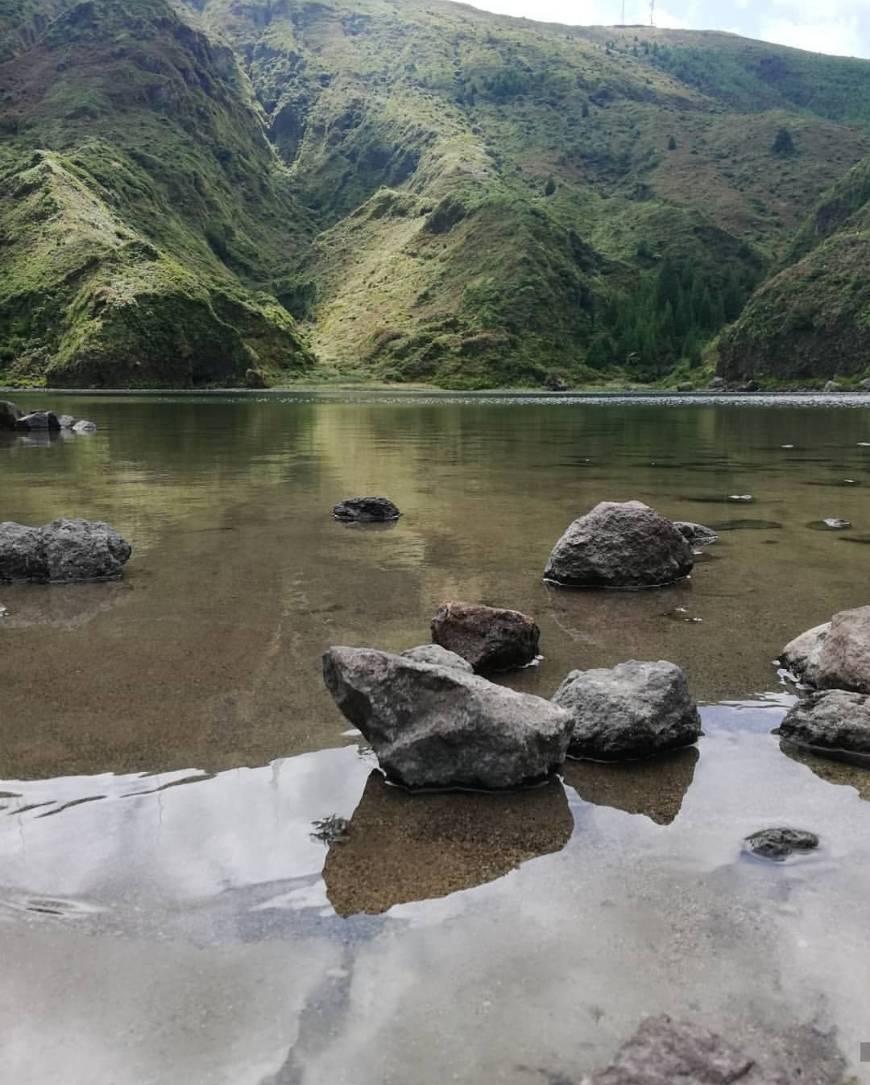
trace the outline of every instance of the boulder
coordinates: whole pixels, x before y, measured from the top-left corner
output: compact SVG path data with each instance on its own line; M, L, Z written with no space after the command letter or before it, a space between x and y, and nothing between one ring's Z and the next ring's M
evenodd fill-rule
M0 401L0 431L14 431L17 427L17 423L21 416L21 412L13 403L6 401Z
M570 672L554 696L553 701L571 715L573 730L568 754L572 757L604 761L640 758L693 744L702 733L699 713L690 695L684 672L674 664L665 661L651 662L628 661L613 668Z
M357 497L347 499L334 506L332 515L336 519L343 522L390 522L398 519L401 514L397 506L386 497Z
M841 690L815 692L799 701L791 708L775 732L784 740L805 748L812 748L816 753L840 755L849 754L870 758L870 698L866 694Z
M75 424L75 418L70 415L58 415L58 421L62 430L72 430Z
M469 673L473 673L473 669L470 663L459 655L437 644L426 644L401 652L402 657L421 663L450 667Z
M58 519L39 529L13 523L0 524L0 580L11 581L62 582L114 579L120 576L124 565L130 557L132 547L106 523L81 520Z
M830 623L825 623L805 632L787 644L780 654L779 662L792 676L802 682L812 686L817 684L819 657L830 627Z
M324 682L344 715L368 739L387 777L410 788L505 789L544 779L565 760L572 720L566 711L538 697L514 692L456 668L424 663L367 648L332 647L323 655Z
M16 421L16 429L20 431L59 431L61 427L58 417L53 412L47 411L37 411L21 417Z
M538 657L540 630L532 619L517 611L460 602L449 602L440 607L431 622L431 634L435 643L467 660L476 672L490 673L526 666Z
M674 521L673 525L687 541L694 546L703 546L712 544L718 541L719 537L717 533L711 528L692 522Z
M96 424L91 421L85 420L76 421L72 427L73 431L80 434L85 433L92 433L96 432L97 428Z
M806 852L816 849L819 845L819 836L807 831L783 827L760 830L747 837L744 842L748 851L763 858L778 861L783 861L796 852Z
M729 1085L738 1081L742 1085L787 1085L787 1076L772 1076L761 1070L745 1052L720 1036L696 1024L677 1021L663 1015L646 1019L631 1039L621 1047L611 1065L587 1078L582 1079L582 1085L704 1085Z
M11 522L0 523L0 581L24 581L45 579L45 568L43 554L43 541L40 529Z
M546 579L565 586L624 588L658 587L672 583L688 575L694 564L691 547L679 530L669 521L641 502L631 501L625 503L603 502L571 524L553 549L544 574Z
M837 381L829 380L824 386L822 390L825 393L833 393L841 391L841 385Z
M870 379L862 379L858 384L858 388L862 391L866 392L870 392Z
M846 689L870 694L870 605L859 608L843 611L834 615L818 656L815 685L824 689Z

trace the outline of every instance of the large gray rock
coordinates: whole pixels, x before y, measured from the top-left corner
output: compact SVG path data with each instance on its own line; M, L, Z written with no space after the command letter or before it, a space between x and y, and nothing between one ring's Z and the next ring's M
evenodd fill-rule
M834 615L818 655L815 683L819 688L853 690L870 694L870 605L841 612Z
M663 1015L645 1020L631 1039L621 1048L610 1066L583 1080L583 1085L728 1085L737 1081L742 1085L788 1085L786 1075L772 1075L761 1070L745 1052L720 1036L692 1023L674 1020Z
M787 644L780 654L780 665L801 682L811 686L817 685L819 660L831 623L828 622L808 630Z
M818 691L797 702L789 711L775 732L782 738L799 746L811 748L819 753L850 754L870 758L870 695L842 690Z
M21 411L12 403L8 401L0 401L0 431L14 431L21 416Z
M131 547L121 536L105 523L61 518L39 529L13 523L0 523L0 580L10 581L63 582L114 579L120 576L124 565L131 555Z
M566 711L540 698L515 692L458 669L419 662L373 649L333 647L323 655L324 682L344 715L368 740L388 777L410 788L509 788L542 779L564 761L570 735L571 719Z
M53 412L47 411L36 411L19 418L16 423L16 429L22 431L52 431L56 432L60 431L61 427L59 420Z
M613 668L570 672L554 696L552 701L570 713L574 725L568 756L602 761L641 758L694 743L702 733L699 712L689 693L685 676L680 668L668 661L646 662L629 661Z
M656 587L672 583L688 575L694 564L691 546L672 523L641 502L631 501L626 503L603 502L572 523L552 550L544 575L547 579L566 586L626 588Z
M517 611L461 602L449 602L440 607L431 622L431 630L433 641L468 661L476 672L491 673L526 666L538 657L540 630L532 619Z
M467 673L473 673L473 669L470 663L459 655L437 644L427 644L405 650L401 653L402 657L421 663L451 667Z

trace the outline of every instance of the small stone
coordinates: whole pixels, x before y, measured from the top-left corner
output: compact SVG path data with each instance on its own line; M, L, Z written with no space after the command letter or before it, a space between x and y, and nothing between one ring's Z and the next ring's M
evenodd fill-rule
M478 673L493 673L527 666L538 657L540 631L534 620L517 611L461 602L450 602L441 606L431 621L431 631L434 642L465 659Z
M843 530L851 527L852 525L849 520L841 518L826 518L821 521L825 527L831 530Z
M80 420L75 423L72 428L75 433L82 434L88 434L96 432L97 428L96 424L91 421L85 420Z
M57 417L62 430L69 430L73 429L76 420L73 416L67 415L61 415Z
M745 838L746 847L752 854L775 861L783 861L796 852L806 852L816 849L820 842L817 835L807 831L788 828L772 828L759 831Z
M754 499L752 495L748 494L743 494L741 495L729 495L727 499L729 502L736 503L751 503Z
M335 519L344 522L358 522L363 523L388 522L397 520L401 514L397 506L386 497L356 497L347 499L334 506L332 514Z
M689 543L695 546L702 546L714 544L719 538L718 534L712 529L698 523L681 521L674 521L673 525L683 536Z

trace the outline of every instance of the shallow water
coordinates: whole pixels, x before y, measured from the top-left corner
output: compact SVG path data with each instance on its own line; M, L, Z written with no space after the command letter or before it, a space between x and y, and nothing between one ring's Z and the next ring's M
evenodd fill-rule
M790 701L771 663L785 641L844 607L865 604L870 549L841 543L870 536L870 413L859 398L814 403L645 401L300 394L276 396L48 397L56 409L97 421L95 436L0 440L0 518L41 523L61 514L107 519L136 545L124 582L81 586L0 586L0 814L1 1080L18 1082L400 1084L573 1081L606 1060L648 1011L699 1019L788 1064L798 1027L829 1034L851 1074L870 1082L857 1054L870 1035L866 988L870 965L870 770L786 755L770 733ZM698 748L654 766L567 765L563 781L520 796L409 796L384 786L322 688L318 656L329 643L369 644L396 650L425 641L434 609L450 597L514 606L537 616L544 660L509 683L549 697L569 668L666 657L684 666L702 707L706 734ZM569 521L600 499L643 499L671 517L717 523L723 533L687 582L657 593L566 592L541 583L547 553ZM744 835L779 822L819 832L820 851L779 865L741 855ZM328 516L336 500L365 491L390 495L406 515L391 529L345 527ZM334 814L351 819L347 840L327 845L311 837L313 821ZM843 533L815 530L829 516L852 521ZM41 406L47 397L19 394L21 406Z

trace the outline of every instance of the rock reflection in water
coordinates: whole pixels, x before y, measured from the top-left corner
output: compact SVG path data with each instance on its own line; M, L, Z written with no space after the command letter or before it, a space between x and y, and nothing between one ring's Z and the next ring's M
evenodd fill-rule
M661 825L670 824L679 813L685 796L692 784L699 755L697 748L689 747L644 760L616 763L604 763L570 760L565 763L562 773L565 783L574 789L582 799L595 805L611 807L632 814L642 814Z
M572 835L573 820L562 783L555 779L538 788L508 793L411 794L388 784L377 769L370 774L362 797L351 819L345 840L332 843L323 871L328 898L339 916L383 913L396 904L439 897L497 879L532 858L562 850Z
M820 756L808 750L802 749L789 742L784 741L780 743L780 750L791 759L805 765L818 777L828 783L854 788L863 800L870 802L870 761L866 764Z
M3 604L8 612L0 630L18 630L34 627L44 627L59 630L74 630L86 624L99 615L132 598L132 588L120 580L77 584L0 584Z

